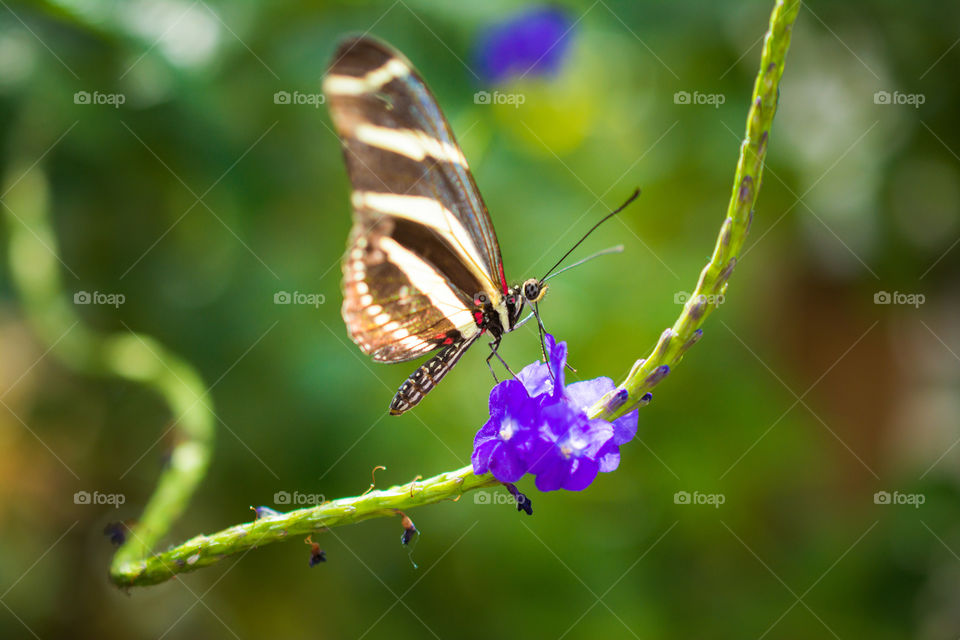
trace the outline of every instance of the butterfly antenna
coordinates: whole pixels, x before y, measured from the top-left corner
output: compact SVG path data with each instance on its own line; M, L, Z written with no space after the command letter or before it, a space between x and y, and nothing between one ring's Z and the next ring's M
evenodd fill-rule
M544 281L557 276L566 271L583 264L593 259L604 255L616 253L622 253L624 250L624 245L620 244L597 252L559 270L552 273L547 277L544 278Z
M547 273L540 281L544 281L581 243L586 240L588 236L606 221L619 213L636 199L640 194L640 189L638 188L633 193L625 202L616 209L605 216L591 227L584 235L581 239L576 242Z

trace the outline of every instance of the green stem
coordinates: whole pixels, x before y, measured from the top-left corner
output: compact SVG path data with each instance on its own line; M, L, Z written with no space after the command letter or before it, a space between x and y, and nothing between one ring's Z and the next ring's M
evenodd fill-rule
M189 367L144 336L99 337L78 326L73 330L76 339L63 339L55 352L80 370L115 374L146 383L161 393L179 419L184 438L174 451L174 462L165 472L138 525L133 528L131 539L115 554L110 577L120 587L156 584L176 575L210 565L228 556L271 543L375 517L388 517L417 506L458 499L466 491L499 484L490 474L475 476L470 466L419 481L240 524L209 535L199 535L163 553L150 555L156 544L180 514L206 469L213 432L213 412L196 398L203 398L199 378ZM663 376L666 367L673 367L698 337L700 328L724 292L747 234L761 183L763 164L792 27L800 7L800 0L778 0L773 10L748 113L745 139L741 146L729 205L711 258L702 271L696 287L676 322L664 332L650 356L637 362L620 387L628 393L625 400L612 407L613 396L603 399L590 409L590 415L610 419L631 411ZM56 274L57 264L41 245L56 246L45 219L45 203L31 203L38 214L30 221L40 237L32 237L11 220L12 263L29 315L40 334L52 345L76 318L67 306ZM47 275L37 278L38 263Z
M457 500L464 492L500 484L490 474L478 476L472 473L472 467L467 466L460 469L388 489L371 491L359 496L338 499L314 507L297 510L273 516L260 517L252 522L239 524L210 535L199 535L166 552L128 563L118 573L116 562L111 574L114 581L121 586L139 586L155 584L180 573L188 572L216 563L228 556L254 548L289 539L293 536L306 535L337 526L351 524L372 518L398 516L397 511L448 500Z
M729 278L736 265L738 256L748 233L760 188L770 130L777 107L779 85L791 39L791 30L801 5L800 0L778 0L771 15L769 29L764 39L759 72L756 79L747 118L745 138L742 142L726 216L719 233L711 259L701 271L697 285L673 326L664 331L652 353L644 360L638 360L627 378L620 386L628 391L628 401L613 412L607 409L607 397L591 408L591 415L613 419L633 409L640 400L662 377L664 366L671 368L681 360L685 352L700 336L699 331L706 318L723 299Z
M182 514L206 472L212 452L215 416L204 396L207 390L199 374L188 364L150 337L130 331L105 335L89 329L77 313L74 296L86 289L79 280L67 291L62 280L56 240L47 214L49 193L45 174L40 167L30 168L28 163L13 161L10 176L18 176L4 185L3 205L10 244L10 271L28 320L40 337L67 367L84 374L116 376L147 385L164 399L175 420L170 428L173 445L168 451L169 459L139 520L129 525L129 534L113 558L111 574L118 583L127 583L122 577L132 573L131 565L153 553L158 543ZM38 157L44 149L30 149L33 145L20 141L15 158Z

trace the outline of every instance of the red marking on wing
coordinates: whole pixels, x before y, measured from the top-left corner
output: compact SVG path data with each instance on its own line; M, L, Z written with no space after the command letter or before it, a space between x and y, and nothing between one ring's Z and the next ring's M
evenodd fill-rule
M473 314L475 321L478 326L481 326L483 322L484 316L483 312L478 310L474 310Z
M499 276L500 276L503 293L504 295L508 295L508 287L502 262L499 266Z

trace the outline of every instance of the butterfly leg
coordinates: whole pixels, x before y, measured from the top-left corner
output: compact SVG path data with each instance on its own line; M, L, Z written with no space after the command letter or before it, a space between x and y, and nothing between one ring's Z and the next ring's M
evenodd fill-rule
M533 314L537 321L538 325L538 329L540 337L542 354L544 362L549 363L549 359L545 344L545 336L547 332L544 326L540 316L537 303L534 303L533 308ZM575 373L577 370L568 363L565 363L565 367L569 370ZM552 369L551 371L551 377L552 375Z
M491 364L491 360L494 356L499 360L506 370L516 379L516 374L512 371L503 358L499 355L498 350L501 338L499 336L489 343L491 350L491 352L486 359L486 363L496 383L500 382L495 373Z
M494 352L491 352L489 356L486 359L486 363L495 382L495 384L499 383L499 379L497 377L494 371L490 362L494 355Z

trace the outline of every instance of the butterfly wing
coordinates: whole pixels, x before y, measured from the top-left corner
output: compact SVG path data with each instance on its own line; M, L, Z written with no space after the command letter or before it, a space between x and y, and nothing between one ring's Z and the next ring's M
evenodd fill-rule
M352 339L377 361L394 362L412 359L441 346L459 343L479 332L473 313L473 296L483 291L495 305L506 291L500 251L492 223L462 153L433 95L407 60L389 46L367 37L347 39L340 45L323 84L336 129L341 140L353 191L354 224L344 266L344 318Z
M431 264L390 235L393 225L389 219L371 219L359 211L351 237L350 250L344 263L343 302L342 313L351 338L364 352L381 362L398 362L416 358L439 347L479 332L464 294Z

